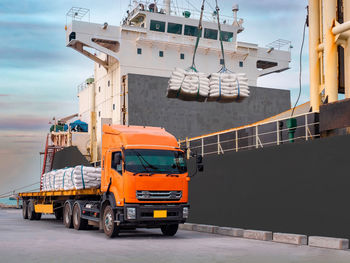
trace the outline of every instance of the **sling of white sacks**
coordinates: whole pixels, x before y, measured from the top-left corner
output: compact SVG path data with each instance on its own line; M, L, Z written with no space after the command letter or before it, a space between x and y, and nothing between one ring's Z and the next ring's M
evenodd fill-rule
M54 170L43 175L42 180L43 191L71 190L78 189L76 190L85 189L96 188L100 187L101 181L101 168L98 168L83 166L80 165L73 168L67 168L56 170Z
M169 81L167 93L167 98L177 98L188 101L204 101L208 97L209 91L209 82L208 75L204 73L193 72L183 70L179 68L175 68Z
M209 94L208 101L229 102L238 101L250 96L250 93L248 83L248 79L244 73L237 73L239 74L231 73L213 73L210 77L210 90Z
M248 83L248 79L244 73L214 73L209 76L205 73L189 72L179 68L176 68L173 72L169 82L167 93L167 98L176 98L188 101L208 101L227 102L240 101L249 96L250 94Z

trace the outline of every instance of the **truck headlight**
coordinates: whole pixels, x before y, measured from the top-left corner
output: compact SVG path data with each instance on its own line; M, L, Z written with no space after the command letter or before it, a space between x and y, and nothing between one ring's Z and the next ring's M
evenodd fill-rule
M128 207L126 213L127 211L127 219L131 220L136 219L136 208L132 207Z
M188 207L184 207L183 210L183 218L188 218L189 212L189 208Z

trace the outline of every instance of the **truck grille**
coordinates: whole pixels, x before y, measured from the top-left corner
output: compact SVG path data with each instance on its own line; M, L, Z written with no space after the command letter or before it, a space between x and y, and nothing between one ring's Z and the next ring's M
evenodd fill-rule
M144 191L138 190L140 191L136 191L136 196L138 200L143 201L149 200L156 201L176 200L180 200L182 197L182 191Z

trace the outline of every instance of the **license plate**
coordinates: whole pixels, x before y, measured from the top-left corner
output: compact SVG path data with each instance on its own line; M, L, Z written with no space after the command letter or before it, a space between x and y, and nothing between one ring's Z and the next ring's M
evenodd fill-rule
M167 210L154 210L154 218L166 218L167 216Z

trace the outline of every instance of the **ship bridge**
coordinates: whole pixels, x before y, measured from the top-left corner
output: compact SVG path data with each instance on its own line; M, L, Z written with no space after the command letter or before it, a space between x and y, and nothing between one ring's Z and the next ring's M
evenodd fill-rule
M127 15L120 26L114 26L107 23L99 24L81 20L88 14L89 10L81 8L73 8L67 13L67 17L71 17L71 24L66 27L66 45L72 48L86 56L105 68L108 69L117 62L125 69L123 73L128 73L154 75L156 71L158 76L169 77L175 67L184 67L189 66L198 33L198 21L194 11L184 10L181 15L172 11L168 8L157 5L148 6L139 1L135 1L135 6L127 11ZM252 43L237 42L237 35L244 30L243 19L237 18L238 6L233 7L233 20L224 17L221 26L222 30L221 35L227 60L227 65L232 71L246 73L248 77L250 85L256 86L258 77L277 72L281 72L288 69L291 58L291 41L279 40L264 48ZM206 14L203 23L203 28L198 48L198 70L205 73L217 72L220 68L220 60L221 52L218 28L214 15Z

